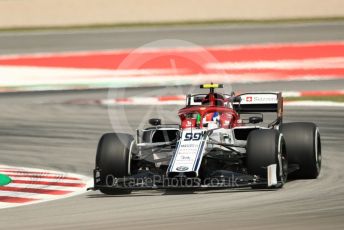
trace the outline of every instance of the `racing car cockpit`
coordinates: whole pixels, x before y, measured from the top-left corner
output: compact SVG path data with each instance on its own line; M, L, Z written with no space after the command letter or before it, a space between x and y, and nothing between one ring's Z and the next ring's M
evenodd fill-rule
M205 96L205 98L201 101L202 105L221 106L224 106L225 100L225 99L221 94L215 93L209 93L209 94Z
M210 129L219 128L232 128L237 123L238 117L237 113L233 110L230 101L231 95L216 93L214 91L215 88L223 88L223 84L209 84L204 84L199 87L210 90L208 94L203 94L187 95L187 104L185 108L179 110L179 116L181 120L181 126L184 130L184 128L206 128Z

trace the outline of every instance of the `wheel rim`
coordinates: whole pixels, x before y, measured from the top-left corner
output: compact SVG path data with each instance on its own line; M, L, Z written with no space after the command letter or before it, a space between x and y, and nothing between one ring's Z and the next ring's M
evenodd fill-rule
M287 179L288 166L287 155L286 156L285 142L284 144L282 133L279 138L278 155L278 160L279 174L280 180L282 183L283 184L285 183Z
M317 128L315 132L315 156L317 171L319 175L321 168L322 157L321 152L321 145L320 136L318 128Z

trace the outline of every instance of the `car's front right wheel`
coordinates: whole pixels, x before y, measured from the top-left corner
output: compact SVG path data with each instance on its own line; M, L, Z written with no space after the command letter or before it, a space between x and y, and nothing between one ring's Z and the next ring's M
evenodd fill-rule
M277 178L278 184L273 187L276 188L282 188L287 179L288 169L288 161L285 143L283 135L276 130L268 129L261 129L259 130L255 130L250 133L247 140L247 166L248 172L252 175L256 175L262 178L268 178L267 167L270 165L277 164ZM267 188L267 185L253 185L252 188Z

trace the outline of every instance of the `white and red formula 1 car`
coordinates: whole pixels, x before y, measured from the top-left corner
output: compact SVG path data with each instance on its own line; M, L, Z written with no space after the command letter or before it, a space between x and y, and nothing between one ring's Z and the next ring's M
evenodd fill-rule
M97 151L93 190L98 190L106 194L116 194L129 193L133 190L144 189L161 189L178 188L201 189L249 187L256 188L281 188L289 176L295 179L313 179L318 177L321 167L321 143L319 131L315 124L302 122L288 123L283 123L283 99L280 93L247 93L239 95L216 93L214 89L224 87L220 84L205 84L200 87L210 91L205 94L187 95L186 106L178 111L181 124L161 124L161 120L153 118L149 120L151 126L138 131L135 135L120 133L106 133L100 139ZM263 117L264 113L277 113L276 119L270 123L264 125Z

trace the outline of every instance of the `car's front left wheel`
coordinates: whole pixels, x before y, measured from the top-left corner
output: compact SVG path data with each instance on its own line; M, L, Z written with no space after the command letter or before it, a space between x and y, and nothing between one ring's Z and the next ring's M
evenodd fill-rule
M107 133L102 136L99 142L97 150L96 161L96 167L100 173L100 184L105 185L113 185L114 178L122 178L130 175L131 165L131 149L134 143L134 139L131 135L127 134L119 133ZM113 187L99 187L101 192L108 195L127 194L132 191L129 189L125 189Z

